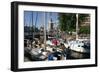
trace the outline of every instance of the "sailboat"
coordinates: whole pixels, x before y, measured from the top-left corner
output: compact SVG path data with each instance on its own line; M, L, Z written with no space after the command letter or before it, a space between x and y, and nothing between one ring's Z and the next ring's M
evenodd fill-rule
M76 15L76 40L70 41L69 40L67 44L64 43L64 44L66 48L70 47L70 51L71 50L82 53L90 53L90 49L89 48L91 47L87 47L85 44L85 41L88 41L88 39L79 39L78 36L78 12Z

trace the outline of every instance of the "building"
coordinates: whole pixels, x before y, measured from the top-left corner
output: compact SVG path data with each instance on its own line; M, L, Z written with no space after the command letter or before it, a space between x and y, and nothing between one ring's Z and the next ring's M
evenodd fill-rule
M48 24L48 30L49 32L53 30L54 28L54 24L52 20L53 19L51 19Z

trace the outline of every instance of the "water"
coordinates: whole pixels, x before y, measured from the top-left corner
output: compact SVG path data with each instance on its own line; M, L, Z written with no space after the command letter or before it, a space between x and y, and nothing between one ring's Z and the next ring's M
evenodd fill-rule
M90 57L90 53L82 53L71 50L70 49L70 54L68 55L68 59L89 59Z

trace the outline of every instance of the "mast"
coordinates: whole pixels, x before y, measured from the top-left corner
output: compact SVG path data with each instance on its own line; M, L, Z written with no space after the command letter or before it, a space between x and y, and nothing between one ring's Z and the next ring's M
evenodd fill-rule
M44 45L45 47L44 48L46 49L46 24L45 26L46 22L46 12L44 12Z
M76 15L76 41L78 38L78 12Z
M37 21L38 15L38 11L36 14L35 26L34 31L35 32Z
M32 12L32 41L34 37L33 29L34 27L33 18L33 10Z
M32 33L31 29L31 25L32 21L31 22L32 19L30 15L29 27L29 35L33 34ZM31 13L30 14L31 16Z

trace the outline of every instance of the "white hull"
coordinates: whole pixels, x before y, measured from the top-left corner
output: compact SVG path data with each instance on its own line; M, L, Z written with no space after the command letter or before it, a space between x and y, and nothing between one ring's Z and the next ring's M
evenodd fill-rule
M77 52L84 53L89 53L90 51L89 50L82 47L72 47L71 45L70 49Z
M86 48L83 47L84 45L85 44L80 41L70 41L72 42L68 42L68 44L64 44L66 48L71 47L68 49L70 49L77 52L84 53L90 53L90 50Z

